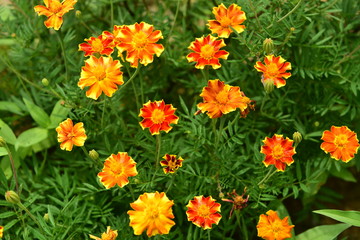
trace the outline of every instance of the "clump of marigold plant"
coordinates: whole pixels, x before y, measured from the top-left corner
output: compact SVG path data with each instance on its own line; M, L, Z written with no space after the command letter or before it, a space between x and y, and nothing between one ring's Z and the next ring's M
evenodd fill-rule
M201 196L195 196L193 200L190 200L187 206L188 210L186 212L188 220L193 222L196 226L203 228L204 230L212 228L212 224L218 224L222 217L220 213L221 204L215 202L217 201L210 196L206 197L205 198L202 194Z
M64 121L60 123L56 130L58 134L57 139L59 143L60 141L60 147L62 150L71 151L73 147L73 145L78 146L84 146L84 143L87 138L87 136L85 132L84 126L82 122L76 123L78 124L73 125L73 121L69 118Z
M278 212L276 212L272 210L268 210L265 216L265 214L261 214L257 226L258 236L266 240L283 240L292 237L291 230L294 226L295 225L289 225L288 221L288 217L283 218L285 219L280 219L277 213Z
M209 80L207 86L202 89L200 96L203 97L203 102L198 104L197 106L203 114L205 111L210 118L218 118L225 114L229 113L236 110L238 108L246 115L245 111L250 105L251 101L244 93L240 91L240 87L232 86L226 84L218 79L213 80Z
M174 217L172 210L172 206L175 205L173 201L168 199L168 198L164 192L156 192L154 193L145 193L139 196L139 198L134 202L129 205L135 210L129 210L128 212L130 219L130 225L133 229L135 235L140 235L146 230L147 237L150 237L159 234L169 234L171 227L175 225L175 222L172 220Z
M258 72L262 72L263 73L262 78L262 83L265 85L268 81L271 82L278 88L282 87L286 85L286 80L284 80L288 78L292 75L291 74L290 72L286 72L287 70L291 70L291 64L292 63L288 62L280 56L275 57L274 55L265 56L264 62L265 63L264 65L261 61L256 62L255 68Z
M92 239L99 240L114 240L116 239L118 235L118 231L116 230L112 230L109 225L105 233L102 233L101 238L91 235L88 236Z
M284 171L286 167L286 165L291 165L294 161L292 157L295 153L296 155L295 149L293 146L293 140L292 140L287 137L284 140L283 135L273 134L275 135L271 138L267 137L263 140L264 144L261 148L261 153L265 154L265 158L263 162L267 168L270 165L274 165L277 169L279 171Z
M347 126L335 127L337 126L332 126L330 130L325 130L322 135L322 140L325 141L321 144L320 148L326 152L326 153L330 153L331 158L338 160L342 160L344 162L348 162L353 159L359 148L359 141L357 138L357 134L349 129Z
M231 4L228 9L222 2L218 7L214 7L212 12L217 20L208 20L208 24L209 28L213 34L216 33L219 37L224 38L228 38L234 29L238 33L244 32L245 26L241 25L246 19L245 11L241 11L241 7L236 4Z
M140 122L141 129L149 128L150 133L153 135L160 134L160 131L165 131L167 134L172 128L169 124L177 124L179 119L175 114L176 108L174 108L172 104L165 104L164 100L152 102L150 100L144 104L140 111L139 117L145 118Z
M73 9L74 9L74 5L76 4L77 0L65 0L60 3L60 1L58 0L44 0L45 6L39 5L35 6L34 9L36 13L40 16L40 15L44 15L48 18L44 23L44 25L48 28L54 28L54 30L59 30L63 22L63 15Z
M115 186L116 184L120 187L123 187L129 183L128 177L132 177L138 174L136 167L136 162L125 152L119 152L117 155L113 154L105 160L103 169L98 175L101 183L108 189Z
M160 161L161 166L165 166L165 168L163 168L163 170L165 174L170 173L175 173L178 168L181 167L182 167L182 163L183 161L182 157L179 156L178 159L176 155L171 155L167 154L162 158L165 160Z
M194 52L187 55L188 62L196 62L195 68L202 69L209 64L213 69L217 69L221 67L219 59L227 59L229 53L224 50L219 50L226 45L223 39L219 40L211 35L207 35L209 36L198 38L192 42L188 48Z

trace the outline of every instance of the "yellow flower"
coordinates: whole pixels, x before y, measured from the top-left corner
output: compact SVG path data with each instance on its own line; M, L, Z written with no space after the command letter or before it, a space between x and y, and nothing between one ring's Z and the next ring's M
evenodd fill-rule
M85 141L87 138L84 127L82 122L80 122L74 125L72 121L69 117L68 119L59 124L59 125L56 129L58 136L57 138L60 143L60 147L62 150L71 151L73 147L73 145L78 146L83 146Z
M266 240L285 240L283 239L291 238L292 234L291 233L291 229L295 226L293 225L289 225L288 221L288 217L283 218L285 219L280 219L277 213L278 212L272 211L274 210L270 210L265 214L261 214L260 217L257 227L258 232L258 236Z
M107 229L108 230L104 233L102 233L101 238L91 235L89 235L91 239L100 240L114 240L116 239L118 235L117 230L111 230L110 226L108 226Z

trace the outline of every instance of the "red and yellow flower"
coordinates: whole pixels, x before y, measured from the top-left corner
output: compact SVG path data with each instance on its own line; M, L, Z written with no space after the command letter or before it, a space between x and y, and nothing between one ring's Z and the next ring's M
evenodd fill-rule
M218 79L208 81L208 86L204 87L200 96L203 97L203 102L198 104L197 106L203 113L207 111L207 115L211 118L218 118L225 114L232 112L239 108L241 112L248 108L251 101L247 96L241 92L239 87L229 86L231 85L226 84Z
M276 212L272 210L268 210L265 216L265 214L261 214L257 226L258 236L266 240L283 240L292 237L291 230L294 226L295 225L289 225L288 221L288 217L283 218L285 219L280 219L277 213L278 212Z
M45 6L39 5L35 6L34 9L36 13L40 16L40 15L44 15L49 18L44 22L44 23L47 28L54 28L55 30L59 30L63 22L63 15L73 9L75 4L78 0L65 0L60 3L60 0L44 0Z
M291 74L290 72L286 72L287 70L291 70L291 64L292 63L288 62L280 56L276 57L273 55L269 55L264 58L265 65L261 62L260 61L256 62L255 68L258 71L263 73L262 80L263 84L269 79L273 81L274 85L278 88L282 87L286 85L286 80L284 80L288 78L292 75Z
M359 141L357 138L357 134L349 129L347 126L335 127L337 126L332 126L330 130L325 130L322 135L322 140L325 141L321 144L320 148L326 152L326 153L330 153L331 158L338 160L342 160L344 162L348 162L353 159L359 148Z
M187 55L188 62L196 62L195 68L202 69L207 65L211 65L213 69L217 69L221 67L219 59L227 59L229 53L224 50L219 50L226 45L223 39L219 40L215 40L217 39L209 34L208 36L199 38L192 42L188 48L194 52Z
M116 230L112 230L109 225L105 233L102 233L101 238L91 235L88 236L92 239L99 240L114 240L116 239L118 235L118 231Z
M78 85L82 90L86 87L90 87L86 92L86 96L95 100L103 93L109 97L110 97L118 90L118 85L122 85L124 83L123 78L123 74L120 70L121 66L122 66L118 60L113 60L112 57L103 57L97 58L92 56L85 61L85 65L82 69L80 79Z
M88 43L83 43L79 44L79 51L83 51L85 52L85 56L89 56L93 54L94 53L98 53L102 55L105 55L110 56L114 50L112 44L114 37L110 32L104 31L102 34L95 38L96 37L91 37L88 39L83 40L87 42Z
M172 220L174 217L172 210L172 206L175 205L173 201L168 199L168 198L164 192L157 192L153 193L145 193L139 196L139 198L134 202L129 205L135 210L129 210L128 212L130 219L130 225L133 229L135 235L140 235L146 230L147 237L150 237L159 234L168 234L172 226L176 223Z
M2 226L0 226L0 238L4 237L3 236L4 227Z
M176 155L171 155L167 154L162 158L165 160L160 161L161 166L166 166L163 170L165 174L170 173L175 173L175 172L179 167L183 167L182 166L183 159L179 156L178 159Z
M86 139L87 139L87 135L85 134L85 130L82 122L76 123L78 124L73 125L73 121L69 118L68 119L60 123L56 130L58 134L57 139L59 143L60 141L60 147L62 150L71 151L73 147L73 145L78 146L83 146Z
M295 148L293 146L293 140L292 140L287 137L284 140L283 135L273 134L275 135L271 138L265 137L264 141L263 139L264 144L261 148L261 153L265 154L265 159L263 162L267 168L270 165L274 165L278 170L279 171L284 171L286 167L286 165L291 165L294 161L292 157L296 152L295 153Z
M245 12L241 11L241 7L236 4L231 4L228 9L222 2L218 7L214 7L212 12L215 16L216 20L208 20L208 24L209 28L213 34L216 33L219 37L224 38L228 38L234 29L238 33L244 32L245 26L241 25L246 19Z
M195 196L193 200L190 200L187 206L188 210L186 212L189 221L192 221L196 226L201 227L205 230L206 229L210 229L212 228L212 224L218 224L220 220L222 217L220 213L221 204L217 203L215 199L214 199L210 196L205 198L202 194L202 196Z
M169 124L177 124L179 119L175 114L176 108L173 107L172 104L165 104L164 100L152 102L150 100L144 104L140 111L139 117L145 118L140 122L141 129L149 128L150 133L153 135L160 134L160 131L165 131L167 134L172 128Z
M101 183L108 189L117 185L122 188L129 183L128 177L132 177L137 175L138 173L136 169L136 162L125 152L119 152L117 155L113 154L105 160L103 169L98 175Z
M120 57L125 50L127 52L126 61L130 62L131 66L137 68L139 62L145 66L153 62L153 55L155 54L159 57L164 50L163 44L157 44L158 41L163 38L162 33L159 29L154 31L154 27L144 22L140 23L135 23L134 25L122 26L118 32L114 33L117 43L117 47Z

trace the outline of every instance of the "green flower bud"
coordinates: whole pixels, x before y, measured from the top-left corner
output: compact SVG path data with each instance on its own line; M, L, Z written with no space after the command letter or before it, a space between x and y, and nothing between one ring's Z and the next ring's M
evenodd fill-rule
M302 141L302 137L301 133L297 131L297 133L296 131L293 135L293 139L295 143L295 145L297 145Z
M274 80L270 78L268 78L264 80L263 83L265 91L267 94L271 93L274 89Z
M42 80L42 84L45 86L48 86L49 84L49 82L47 78L43 78Z
M11 190L9 192L8 190L5 194L5 198L7 202L14 204L19 204L21 202L20 199L19 195L15 192Z
M99 158L99 154L95 151L97 150L92 149L94 150L89 151L89 155L91 159L96 160Z
M49 214L47 213L45 213L43 217L43 218L47 223L49 220Z
M81 14L82 14L81 11L77 10L76 9L75 16L78 18L80 18Z
M269 55L273 53L274 48L274 44L272 39L270 38L266 38L263 42L263 49L267 56L268 55Z

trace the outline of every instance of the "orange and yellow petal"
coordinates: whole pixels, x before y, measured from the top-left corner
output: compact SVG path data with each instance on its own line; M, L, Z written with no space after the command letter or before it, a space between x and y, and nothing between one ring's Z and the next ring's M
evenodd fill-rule
M188 219L188 221L192 221L196 226L201 227L205 230L206 229L211 229L213 224L218 224L222 217L220 213L221 204L215 202L217 201L210 196L209 197L199 196L195 196L193 200L190 200L187 206L188 210L186 212Z
M168 234L170 230L176 223L172 220L174 216L172 211L173 201L168 199L168 198L164 192L156 192L154 193L145 193L139 196L139 198L134 202L130 204L130 205L133 210L129 210L128 212L130 219L130 225L133 229L135 235L141 235L145 230L148 237L160 234Z
M118 235L118 231L116 230L112 230L110 226L108 226L106 232L102 233L101 238L91 235L88 236L92 239L99 240L114 240L116 239Z
M3 236L4 227L2 226L0 226L0 238L4 237Z
M288 221L288 217L283 218L285 219L280 219L277 213L278 212L276 212L272 210L268 210L265 216L265 214L261 214L257 226L258 236L266 240L283 240L292 237L291 230L294 226L295 225L289 225Z
M68 119L59 124L59 125L56 129L56 130L58 134L57 138L60 143L60 147L62 150L71 151L73 147L73 145L78 146L83 146L87 138L84 127L82 122L77 123L74 127L72 120L69 117Z
M96 38L94 37L90 37L89 39L85 39L86 43L79 44L79 51L83 51L85 52L85 56L89 56L93 54L94 53L98 53L102 55L105 55L110 56L114 49L112 45L113 40L113 36L111 33L104 31L101 35Z
M101 183L108 189L117 185L120 187L123 187L129 183L128 177L136 176L138 173L136 167L136 162L125 152L119 152L117 155L113 154L105 160L103 169L98 175Z

